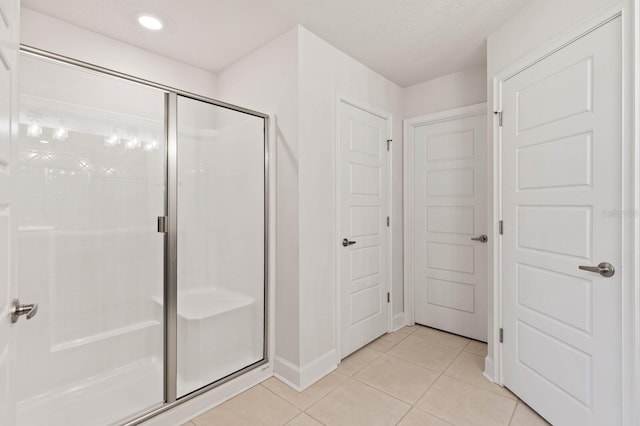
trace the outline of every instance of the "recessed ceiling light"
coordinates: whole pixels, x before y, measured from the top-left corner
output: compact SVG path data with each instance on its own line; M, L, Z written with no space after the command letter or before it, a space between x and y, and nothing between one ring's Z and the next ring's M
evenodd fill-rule
M163 22L158 17L148 14L138 14L137 17L138 23L147 29L156 31L163 28Z

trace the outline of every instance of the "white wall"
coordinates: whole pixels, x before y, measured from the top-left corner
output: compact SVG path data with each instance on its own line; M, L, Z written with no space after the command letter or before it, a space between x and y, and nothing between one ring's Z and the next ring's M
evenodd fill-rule
M296 387L306 387L336 367L335 234L335 156L336 102L338 93L377 109L393 114L394 137L393 160L393 246L395 251L393 277L393 313L403 315L402 272L402 175L401 134L402 89L320 39L302 27L297 27L218 74L218 97L223 100L267 112L274 112L277 117L277 250L276 373Z
M468 69L404 88L404 118L411 118L432 113L485 102L487 94L486 87L486 66Z
M491 112L495 109L493 103L493 77L503 69L514 63L519 59L533 52L582 22L594 16L600 11L617 2L610 0L536 0L528 3L497 30L488 37L487 44L487 66L488 132L488 168L490 172L488 184L489 206L494 206L493 180L491 172L494 168L493 155L493 122L494 118ZM494 329L489 331L489 346L485 373L490 377L494 377L493 364L495 343L498 331ZM495 283L492 268L494 259L492 238L489 242L489 283ZM494 320L493 307L494 287L489 286L489 323L492 328ZM494 235L496 224L489 215L489 235Z
M275 156L276 160L276 275L277 279L276 292L276 358L285 364L298 365L300 358L300 313L299 298L298 185L298 142L299 138L298 119L298 35L299 29L296 27L219 73L218 78L218 99L276 115L276 151Z
M210 97L215 97L216 76L212 73L100 35L26 8L21 8L20 43L80 60L158 83Z
M336 337L335 311L336 251L337 246L335 216L336 202L335 179L336 173L335 154L337 94L346 97L378 111L384 111L392 115L393 134L392 167L392 245L394 254L392 264L393 271L392 284L393 314L403 314L402 229L402 89L396 85L337 49L303 28L301 32L300 46L300 258L302 347L301 352L301 363L303 367L329 357L329 353L335 349Z

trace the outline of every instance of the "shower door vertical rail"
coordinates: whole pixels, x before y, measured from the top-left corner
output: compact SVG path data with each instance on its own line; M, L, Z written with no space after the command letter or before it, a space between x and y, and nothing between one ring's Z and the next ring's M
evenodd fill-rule
M177 139L178 135L177 110L177 93L165 93L165 104L167 148L167 204L166 208L168 225L166 233L164 306L165 343L164 366L165 378L165 401L170 404L177 400L177 282L178 278L177 271L177 187L178 180L177 175Z

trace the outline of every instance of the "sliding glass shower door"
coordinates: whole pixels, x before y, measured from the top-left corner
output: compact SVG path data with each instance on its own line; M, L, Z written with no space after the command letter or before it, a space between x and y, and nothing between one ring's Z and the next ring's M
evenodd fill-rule
M177 397L181 397L204 386L233 374L265 358L265 216L265 118L177 95L175 106L177 118L177 298Z

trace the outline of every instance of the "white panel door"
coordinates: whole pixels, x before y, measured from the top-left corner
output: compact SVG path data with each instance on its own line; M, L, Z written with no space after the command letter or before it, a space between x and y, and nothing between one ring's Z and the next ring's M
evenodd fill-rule
M11 302L16 295L15 281L12 276L12 269L10 265L10 240L12 223L10 219L10 210L12 202L11 191L11 176L10 171L13 136L17 130L16 97L16 69L18 50L19 2L14 0L0 0L0 423L10 425L15 423L15 402L9 388L9 371L11 359L15 357L15 349L13 327L10 321Z
M621 312L622 200L621 19L617 18L507 80L503 88L503 271L504 384L554 425L621 425ZM579 269L579 265L596 266L602 262L609 262L617 269L612 277Z
M340 239L337 243L340 251L340 298L341 342L340 357L343 358L386 332L388 320L387 243L388 185L387 120L340 101L339 122L339 187Z
M483 341L487 341L487 241L471 240L486 235L486 112L478 115L452 118L447 120L414 127L414 282L414 322Z

